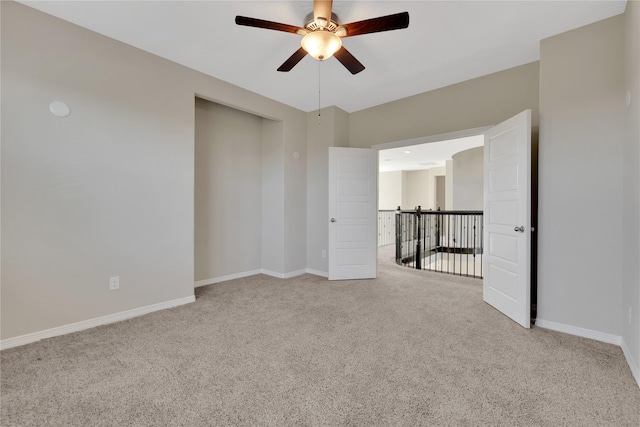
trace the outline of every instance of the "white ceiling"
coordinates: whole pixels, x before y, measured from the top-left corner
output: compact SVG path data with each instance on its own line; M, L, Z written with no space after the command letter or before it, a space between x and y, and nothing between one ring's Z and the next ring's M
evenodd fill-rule
M202 72L305 111L318 109L318 74L320 70L321 107L334 105L351 112L538 60L541 39L625 12L626 0L582 1L362 1L334 1L333 9L343 24L405 11L411 15L408 29L344 38L344 46L367 67L363 72L352 76L334 57L321 63L307 56L289 74L275 71L300 45L300 35L234 25L235 15L241 15L301 26L305 17L312 9L312 0L284 1L236 1L21 1L32 7Z
M478 135L456 139L434 142L381 150L379 152L379 172L402 171L407 171L429 169L435 167L445 166L446 160L451 160L453 155L459 152L484 145L484 135Z

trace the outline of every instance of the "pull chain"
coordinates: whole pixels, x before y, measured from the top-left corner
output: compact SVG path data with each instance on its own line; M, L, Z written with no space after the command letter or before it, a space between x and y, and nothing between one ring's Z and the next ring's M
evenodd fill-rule
M320 65L322 61L319 60L318 63L318 125L322 124L321 123L321 97L320 99L321 91L321 80L320 75L321 77L320 69L321 71L321 67Z

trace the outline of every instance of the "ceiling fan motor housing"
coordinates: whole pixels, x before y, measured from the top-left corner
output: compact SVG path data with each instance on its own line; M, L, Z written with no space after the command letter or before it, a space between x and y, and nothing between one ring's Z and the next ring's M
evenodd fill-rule
M324 28L318 25L318 23L314 19L314 15L312 11L311 13L306 16L304 21L306 30L311 32L324 29L334 33L338 29L339 25L339 20L336 14L334 13L331 14L331 21L326 24Z

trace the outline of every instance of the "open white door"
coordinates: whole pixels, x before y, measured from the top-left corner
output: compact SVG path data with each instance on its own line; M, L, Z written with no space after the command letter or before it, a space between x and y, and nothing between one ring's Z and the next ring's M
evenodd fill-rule
M527 110L485 132L484 159L484 217L483 300L488 303L524 327L530 327L531 228L531 110Z
M329 280L376 278L377 236L377 152L371 149L329 147L329 238Z

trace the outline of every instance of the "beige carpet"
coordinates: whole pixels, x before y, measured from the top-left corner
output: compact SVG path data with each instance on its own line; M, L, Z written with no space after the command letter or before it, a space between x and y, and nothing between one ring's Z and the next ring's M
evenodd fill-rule
M197 289L195 303L119 323L51 339L1 352L1 426L132 426L311 425L342 426L346 425L557 426L640 426L640 390L633 379L619 347L537 328L527 331L482 302L480 280L416 271L381 261L378 280L331 282L309 274L285 281L261 275Z

